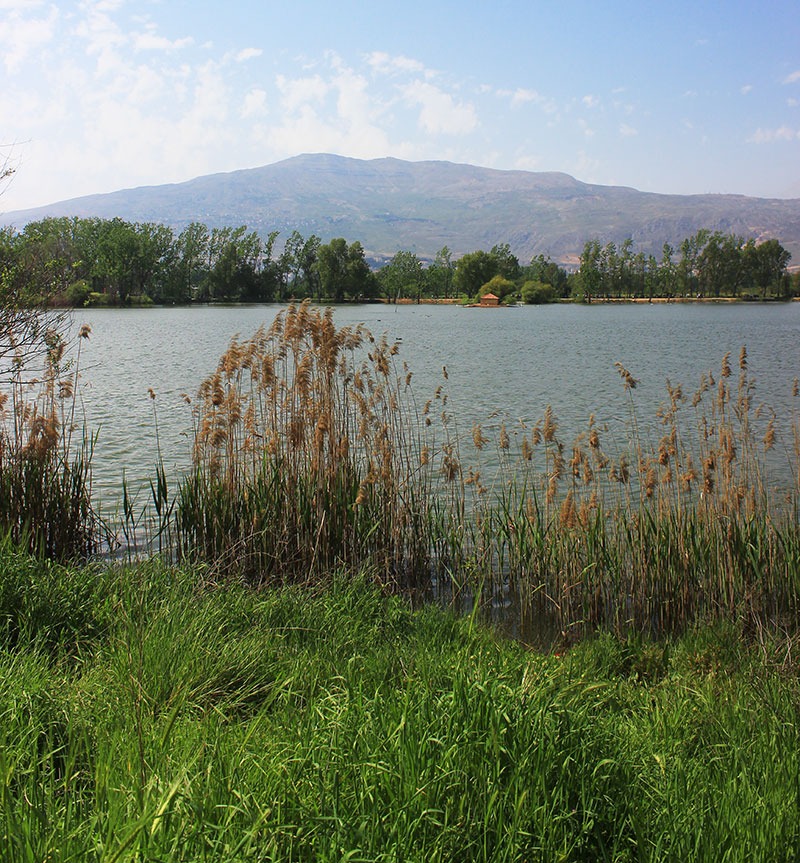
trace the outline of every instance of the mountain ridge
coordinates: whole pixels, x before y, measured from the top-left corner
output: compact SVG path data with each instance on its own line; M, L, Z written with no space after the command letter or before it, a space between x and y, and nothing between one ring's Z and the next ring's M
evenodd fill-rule
M431 259L445 244L456 255L506 242L523 263L541 253L562 264L574 266L587 239L620 242L631 236L635 250L660 257L665 241L674 246L703 228L760 239L775 237L792 253L794 263L800 263L800 199L765 199L733 194L678 195L642 192L631 187L588 184L563 172L537 172L497 169L437 160L413 162L391 157L363 160L331 154L305 153L268 165L200 176L184 182L139 187L79 197L39 207L0 215L0 223L21 227L46 216L119 217L132 222L161 222L179 231L195 220L214 228L244 224L264 235L278 229L283 239L295 229L305 236L315 233L325 242L336 236L360 241L372 259L386 258L403 249Z

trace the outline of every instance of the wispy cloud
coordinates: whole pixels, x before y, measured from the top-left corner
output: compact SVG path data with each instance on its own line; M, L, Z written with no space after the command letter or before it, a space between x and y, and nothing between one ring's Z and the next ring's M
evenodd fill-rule
M800 81L800 70L796 70L784 78L782 83L786 85L796 83Z
M426 71L425 66L419 61L403 55L393 56L385 52L375 51L367 55L366 59L369 66L377 72L384 74L397 74L418 73Z
M749 143L762 144L766 144L778 142L800 140L800 130L796 130L786 126L782 126L774 129L765 129L761 128L757 129L755 133L747 139Z
M743 85L740 89L740 93L743 95L748 95L753 90L753 86L750 84L745 84L747 85Z
M619 134L623 137L633 137L638 135L638 130L635 128L625 123L622 123L619 128Z
M420 108L418 120L420 127L430 134L462 135L472 131L479 125L476 110L471 103L457 101L451 94L428 82L422 81L415 81L401 88L407 102Z
M0 8L13 10L9 16L0 22L0 42L3 46L3 61L7 72L14 73L18 71L29 56L41 50L53 40L56 23L59 17L58 9L52 5L45 17L26 18L22 16L21 12L28 9L38 8L38 4L11 3Z
M240 50L235 56L235 60L238 62L243 62L260 57L264 53L261 49L251 47Z

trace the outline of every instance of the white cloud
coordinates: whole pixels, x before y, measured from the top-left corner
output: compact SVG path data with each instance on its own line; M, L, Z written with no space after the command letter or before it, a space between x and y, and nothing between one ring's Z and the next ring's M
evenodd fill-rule
M407 57L403 55L392 56L385 52L375 51L367 55L366 59L368 64L377 72L384 74L415 73L425 72L424 64L412 58Z
M276 82L280 92L284 111L282 121L264 132L266 141L274 150L283 155L291 155L301 152L336 152L362 158L372 158L389 154L404 155L404 146L392 146L385 131L375 121L384 108L369 92L367 79L343 63L337 55L329 54L327 59L331 67L331 76L317 75L292 80L280 75Z
M591 94L586 94L581 100L583 104L587 107L591 109L596 108L599 104L599 99L595 96Z
M133 36L133 45L135 50L139 52L144 51L170 52L179 50L194 43L192 37L186 37L174 40L170 40L164 37L158 35L150 30L140 33Z
M753 90L753 86L749 84L745 84L747 85L743 85L740 89L740 93L743 95L748 95Z
M633 137L638 135L638 130L630 125L624 123L619 126L619 132L622 137Z
M57 21L59 17L58 9L52 5L46 18L25 18L20 14L23 10L35 8L33 4L14 4L3 8L11 8L13 13L0 23L0 42L3 46L4 63L7 71L12 74L20 69L29 56L39 51L52 42Z
M800 70L796 70L790 74L783 80L782 84L791 84L796 83L800 81Z
M494 90L495 95L502 99L509 99L511 104L512 108L518 108L527 104L534 104L547 114L554 114L558 113L558 105L551 99L545 96L535 89L523 88L517 88L516 90L502 89L498 89Z
M800 106L800 100L799 100L795 98L788 98L786 103L788 107L790 107L794 108Z
M800 140L800 130L792 129L786 126L782 126L774 129L767 129L759 128L751 137L747 139L748 143L761 144L788 141Z
M267 112L267 94L265 90L256 88L249 91L245 96L241 112L241 117L245 119L254 118L259 118L265 116Z
M262 49L252 48L253 47L240 50L235 56L236 62L243 62L260 57L263 53Z
M401 87L404 97L408 103L418 106L420 110L418 121L421 128L432 134L448 134L457 135L469 133L477 127L478 121L474 106L469 103L457 103L452 96L429 82L417 81Z
M521 88L519 88L512 92L508 91L499 91L503 95L511 95L511 103L513 107L532 102L535 103L541 101L541 96L536 90Z
M514 167L519 170L531 171L538 170L541 162L539 157L531 155L524 155L516 158L514 162Z
M290 79L281 74L276 77L276 84L281 94L283 106L290 111L298 110L302 106L310 102L321 102L326 96L329 90L329 84L319 75Z

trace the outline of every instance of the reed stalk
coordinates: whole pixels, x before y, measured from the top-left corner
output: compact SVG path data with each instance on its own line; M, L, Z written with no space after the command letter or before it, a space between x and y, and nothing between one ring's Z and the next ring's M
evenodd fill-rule
M55 330L48 330L44 338L44 356L38 357L38 372L31 356L18 352L13 363L10 381L0 393L0 530L21 546L46 557L62 560L87 559L99 546L100 524L91 503L91 463L95 439L76 418L81 346L89 336L89 327L80 330L75 358L70 360L63 336Z

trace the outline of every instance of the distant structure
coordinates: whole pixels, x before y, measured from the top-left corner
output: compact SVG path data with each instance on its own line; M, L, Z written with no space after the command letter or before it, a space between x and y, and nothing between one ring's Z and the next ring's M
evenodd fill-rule
M498 307L500 304L500 298L492 293L487 293L480 298L479 306L484 307Z

